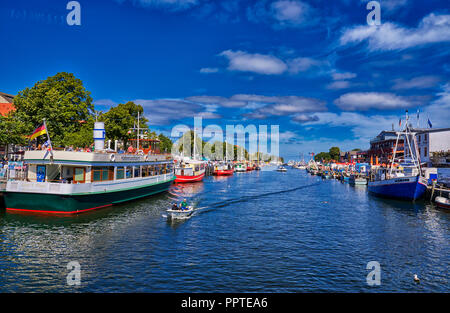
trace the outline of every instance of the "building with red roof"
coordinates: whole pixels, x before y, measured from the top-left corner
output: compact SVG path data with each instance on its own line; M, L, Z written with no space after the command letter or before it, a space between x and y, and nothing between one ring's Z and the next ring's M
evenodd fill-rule
M3 116L5 116L14 109L13 101L14 97L13 95L5 94L7 93L0 92L0 114Z

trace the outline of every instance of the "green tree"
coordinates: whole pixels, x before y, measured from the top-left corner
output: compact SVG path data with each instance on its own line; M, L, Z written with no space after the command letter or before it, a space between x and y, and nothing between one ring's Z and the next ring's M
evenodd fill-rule
M122 140L126 146L128 140L132 138L136 138L136 133L132 131L129 130L137 125L138 112L139 112L140 118L139 127L143 130L148 129L147 123L148 121L143 114L143 107L130 101L124 104L119 104L99 116L99 120L104 121L105 127L106 137L111 140Z
M0 144L6 144L4 145L13 144L24 145L28 143L28 140L24 134L27 134L28 129L27 128L27 124L20 120L12 117L11 115L5 116L0 116Z
M64 139L64 141L65 145L69 146L71 145L75 147L89 147L92 143L93 145L93 138L94 120L95 119L91 118L89 120L83 123L82 124L80 129L78 132L71 134L67 134Z
M94 115L94 108L90 94L83 85L82 81L70 73L62 72L37 83L31 88L27 88L20 92L14 99L14 105L16 110L11 114L13 118L24 123L24 129L25 133L30 133L38 126L42 124L44 117L47 121L47 127L54 146L61 145L67 145L66 141L69 136L78 132L82 129L83 125L80 121L86 121Z
M339 147L331 147L329 150L329 154L332 160L339 160L340 158L340 151Z
M314 160L317 161L324 161L326 162L331 160L331 157L329 153L327 152L322 152L320 153L319 153L314 156Z
M158 138L160 141L160 149L161 153L170 153L172 148L173 143L171 139L161 133L158 137Z

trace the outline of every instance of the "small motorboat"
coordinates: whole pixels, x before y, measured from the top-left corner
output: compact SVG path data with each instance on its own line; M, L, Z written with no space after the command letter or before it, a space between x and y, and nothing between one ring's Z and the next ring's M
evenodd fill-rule
M172 219L186 219L191 217L194 211L194 209L192 206L188 206L187 209L182 210L180 209L170 209L166 211L168 213L168 217Z
M277 169L277 171L281 172L285 172L288 170L283 166L279 166Z
M441 196L437 196L435 199L435 203L439 208L443 208L444 209L450 210L450 199Z

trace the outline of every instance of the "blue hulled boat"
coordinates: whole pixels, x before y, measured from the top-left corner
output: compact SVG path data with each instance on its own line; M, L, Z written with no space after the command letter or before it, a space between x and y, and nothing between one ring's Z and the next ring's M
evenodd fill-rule
M397 138L391 163L388 168L379 168L376 173L372 173L370 181L368 183L368 191L378 196L401 199L413 201L422 197L426 191L427 185L427 181L422 175L421 167L415 133L409 130L408 119L408 114L406 117L405 130L401 132L397 132ZM405 153L409 148L408 159L396 159L396 154L400 136L404 136Z
M368 183L368 190L372 193L379 196L402 199L407 200L415 200L421 198L425 192L427 187L427 180L419 175L414 176L406 176L393 178L389 179L372 181Z

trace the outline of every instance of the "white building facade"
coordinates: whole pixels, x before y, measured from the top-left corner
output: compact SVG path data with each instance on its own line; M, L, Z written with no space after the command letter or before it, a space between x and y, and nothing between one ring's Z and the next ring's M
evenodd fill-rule
M418 150L420 157L421 163L427 163L428 166L431 166L431 157L434 152L450 152L450 128L443 128L439 129L427 129L413 130L417 132L416 137L418 146Z

